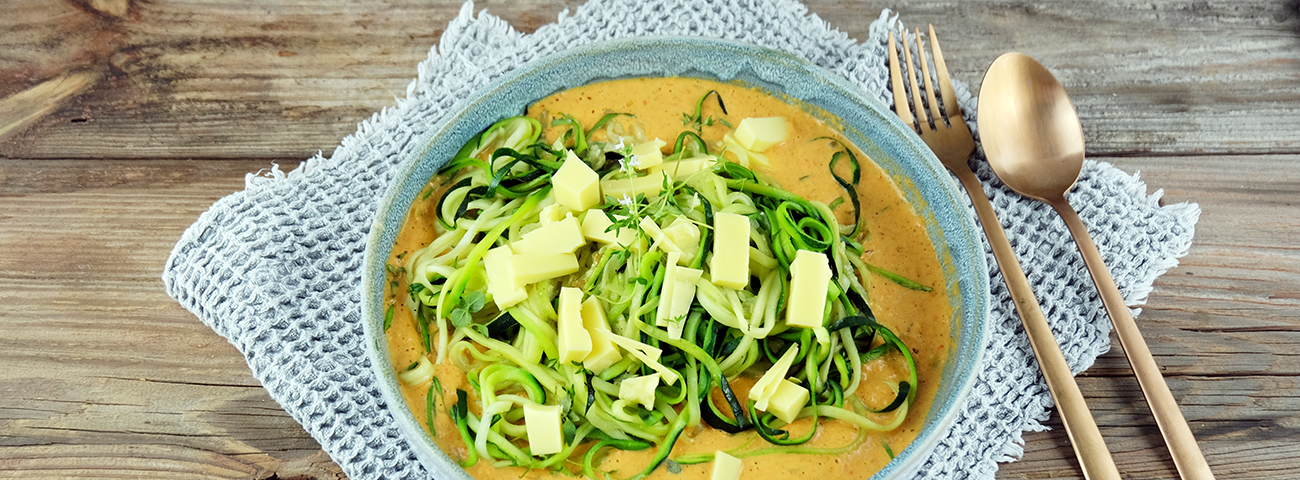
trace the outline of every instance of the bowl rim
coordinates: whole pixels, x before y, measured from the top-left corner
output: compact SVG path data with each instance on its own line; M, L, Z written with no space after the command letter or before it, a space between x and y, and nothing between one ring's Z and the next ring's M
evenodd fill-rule
M957 383L941 405L939 395L945 391L942 385L916 438L869 479L904 478L914 475L952 428L975 383L989 338L990 280L979 231L967 206L969 200L955 186L950 176L923 141L884 106L844 78L785 52L737 41L707 37L667 36L643 36L593 42L544 56L516 68L476 89L473 95L454 106L416 141L415 153L402 160L375 211L375 218L367 237L362 276L362 315L366 353L388 412L420 463L432 474L465 480L473 478L434 443L406 404L393 370L383 327L383 269L411 202L402 196L416 180L421 188L428 179L413 178L427 162L445 163L445 159L429 158L436 139L460 137L453 151L500 116L483 124L466 125L479 110L492 111L494 100L521 83L541 81L556 88L534 96L527 104L573 86L620 78L664 76L690 76L726 82L738 80L745 69L774 69L777 73L814 79L818 91L832 100L845 100L877 123L867 126L886 127L893 133L893 150L902 150L924 176L905 176L906 181L923 180L934 196L948 200L936 220L929 198L917 213L927 220L926 230L932 241L943 240L944 254L935 246L950 283L946 287L953 302L953 328L954 346L943 372L957 374ZM599 62L602 56L615 56L641 50L689 50L736 56L740 65L734 71L697 71L698 65L687 65L674 73L661 65L655 71L625 72L616 76L589 75L573 85L545 81L540 78L564 72L568 64ZM756 87L804 101L796 92L776 92L759 77ZM899 185L913 204L924 196L915 184L911 190ZM839 126L849 138L859 125L845 121ZM958 251L945 233L964 235ZM956 226L956 232L943 227L938 234L932 230L943 225ZM959 345L965 345L973 351L961 356ZM898 174L886 167L898 184ZM871 135L857 132L864 140ZM964 267L970 275L959 275ZM951 264L964 259L959 267Z

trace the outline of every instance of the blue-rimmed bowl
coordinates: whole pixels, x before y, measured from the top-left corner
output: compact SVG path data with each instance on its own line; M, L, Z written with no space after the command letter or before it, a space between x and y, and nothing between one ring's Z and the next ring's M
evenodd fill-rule
M406 405L391 363L383 326L384 267L412 201L435 172L470 138L499 119L520 114L530 104L555 92L591 83L622 78L677 76L739 82L799 101L829 124L841 126L846 137L889 173L912 204L917 206L945 274L954 314L951 321L953 344L932 406L918 437L872 479L909 478L923 465L938 442L947 436L974 382L987 338L986 324L989 301L988 274L978 228L964 206L966 200L926 145L893 114L842 78L783 52L735 42L692 37L651 37L601 42L561 52L522 66L488 85L461 105L433 129L416 155L404 161L382 200L368 240L363 276L363 312L369 357L392 416L422 464L439 479L471 479L468 475L435 445Z

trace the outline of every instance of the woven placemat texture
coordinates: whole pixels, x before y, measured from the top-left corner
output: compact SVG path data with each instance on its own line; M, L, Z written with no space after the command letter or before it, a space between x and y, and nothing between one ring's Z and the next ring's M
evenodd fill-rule
M246 189L219 200L181 236L162 274L168 293L244 354L255 377L352 478L430 478L401 437L379 393L364 350L360 290L362 257L377 205L400 161L413 153L426 133L470 93L526 62L564 49L601 40L642 35L690 35L728 38L789 52L844 77L887 106L892 104L887 84L886 32L902 26L888 10L881 13L864 41L853 40L791 0L594 0L529 35L514 31L508 24L466 3L407 89L405 99L366 120L327 157L317 155L289 173L275 168L248 176ZM1042 429L1052 403L993 258L988 256L993 298L990 342L981 375L951 434L938 447L921 473L928 478L992 478L999 461L1012 461L1022 453L1021 432ZM1088 161L1070 199L1089 228L1126 299L1133 305L1143 302L1157 276L1172 267L1189 247L1200 208L1192 204L1162 206L1139 179L1106 164ZM1075 372L1088 368L1109 346L1109 321L1064 225L1048 207L1010 192L998 182L981 157L971 160L1010 237ZM955 87L967 114L972 116L976 105L963 83Z

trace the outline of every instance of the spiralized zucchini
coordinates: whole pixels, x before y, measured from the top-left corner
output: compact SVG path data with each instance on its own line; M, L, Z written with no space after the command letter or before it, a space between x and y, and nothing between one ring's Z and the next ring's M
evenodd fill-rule
M654 458L635 478L645 477L663 463L682 432L701 423L732 433L752 430L775 447L734 452L740 457L779 452L813 454L843 453L849 446L827 449L798 446L812 438L818 421L846 421L860 429L859 444L868 430L890 431L903 421L916 395L917 370L907 345L872 316L866 282L872 272L912 289L929 288L865 263L857 238L864 230L859 221L841 226L829 206L794 195L711 149L697 132L715 118L702 118L701 109L711 95L723 107L716 92L708 92L691 115L664 162L714 155L713 167L675 178L656 195L605 199L601 208L615 228L632 228L638 235L629 245L589 243L577 250L578 272L526 285L527 298L501 311L489 291L484 256L492 248L511 244L539 225L543 208L555 203L551 180L570 151L605 179L616 181L641 176L631 146L646 140L624 114L609 114L588 128L566 114L550 122L562 133L547 141L541 121L523 116L501 120L472 139L442 169L432 185L442 191L436 205L436 240L404 258L409 301L427 357L439 364L449 361L464 373L471 391L457 390L455 403L438 405L430 385L427 399L429 427L438 407L452 418L468 450L461 463L467 467L481 461L533 469L565 469L597 480L600 460L610 449L633 450L657 449ZM645 351L623 348L623 358L600 372L589 371L579 362L559 363L556 297L562 287L575 287L599 299L613 334L651 347ZM670 319L680 336L655 323L669 258L639 225L646 218L661 225L681 218L696 225L701 238L687 266L703 271L687 316ZM812 392L797 418L812 418L812 428L794 437L774 415L761 412L732 391L731 381L753 367L769 365L794 344L799 348L793 366L781 375ZM821 327L809 329L788 326L783 319L791 283L791 263L800 249L827 255L832 271ZM718 286L709 281L713 217L718 211L743 215L750 220L750 282L742 290ZM888 355L901 355L910 377L888 385L896 394L891 403L872 409L854 395L864 380L862 365ZM528 404L561 405L564 448L556 454L534 455L530 450L522 409ZM847 148L830 159L831 173L850 199L857 218L858 160ZM622 380L658 371L666 380L657 386L651 408L618 397ZM849 179L834 172L841 160L852 164ZM427 362L405 377L429 378ZM679 463L710 461L711 455L678 458ZM727 400L722 406L712 400L715 389Z

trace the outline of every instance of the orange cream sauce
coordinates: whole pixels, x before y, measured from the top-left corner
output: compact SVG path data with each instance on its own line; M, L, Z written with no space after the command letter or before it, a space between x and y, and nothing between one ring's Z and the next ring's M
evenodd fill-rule
M916 401L902 425L890 432L870 432L860 446L842 455L770 454L744 458L742 478L759 479L795 475L811 478L867 478L890 460L887 448L898 454L917 436L936 393L941 372L951 344L949 324L952 313L939 261L920 217L885 171L855 148L862 169L858 188L864 232L858 239L865 245L864 261L935 288L932 292L912 291L876 275L866 279L874 314L910 347L916 360L920 379ZM772 160L769 166L750 165L760 174L785 189L809 199L829 203L845 195L829 173L828 163L838 146L819 137L842 138L837 132L796 106L762 92L745 87L693 79L649 78L604 82L557 93L530 106L527 114L548 124L550 119L567 112L589 127L608 112L633 113L635 120L620 120L628 127L644 128L646 138L660 138L670 144L684 128L683 113L694 113L696 102L709 90L718 90L728 110L725 116L712 98L706 102L702 116L726 119L733 126L746 117L782 116L790 120L788 139L764 152ZM388 304L396 306L387 338L395 371L403 371L421 356L423 349L411 311L403 307L406 283L399 278L389 284ZM435 442L454 459L465 458L466 448L447 412L458 388L473 392L461 371L447 361L436 369L444 392L435 407ZM411 209L388 263L399 266L403 256L428 244L433 238L434 207L439 194L433 191L439 179L434 179ZM704 426L685 432L669 457L740 448L747 451L773 447L751 431L733 435ZM906 379L906 365L894 354L863 366L864 378L857 395L869 406L882 407L894 397L886 384ZM596 469L626 478L642 470L656 452L655 448L637 452L611 451ZM834 448L852 444L858 435L857 428L845 422L823 419L813 440L804 446ZM482 461L467 470L476 479L569 478L554 472L494 467ZM427 419L426 397L431 385L402 386L408 405L422 424ZM690 480L709 478L712 463L683 466L681 474L673 475L660 466L651 477ZM721 150L720 140L731 128L717 122L701 131L711 150ZM743 399L754 379L743 377L731 381L738 396ZM801 419L788 428L794 438L811 428L811 419ZM846 200L836 210L842 223L851 223L852 207ZM837 170L848 179L848 162L841 162ZM884 424L892 417L888 414L869 417ZM559 131L547 131L546 138L552 141ZM603 140L601 132L592 140Z

